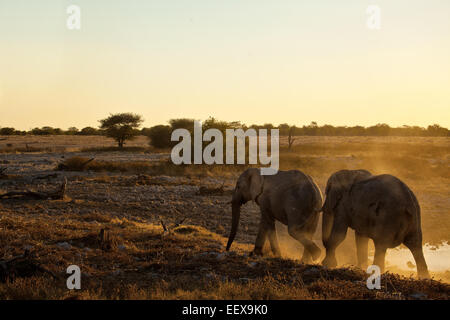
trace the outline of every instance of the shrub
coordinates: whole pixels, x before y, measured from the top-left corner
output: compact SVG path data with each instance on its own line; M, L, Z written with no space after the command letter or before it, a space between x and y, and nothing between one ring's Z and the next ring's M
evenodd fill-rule
M82 129L81 130L81 131L76 134L81 135L87 135L85 136L92 135L98 135L100 131L92 127L86 127Z
M15 129L13 128L6 127L4 128L0 128L0 135L13 135L15 133Z
M146 134L150 140L149 143L153 147L161 149L171 147L172 144L171 139L171 127L166 125L157 125L147 130Z

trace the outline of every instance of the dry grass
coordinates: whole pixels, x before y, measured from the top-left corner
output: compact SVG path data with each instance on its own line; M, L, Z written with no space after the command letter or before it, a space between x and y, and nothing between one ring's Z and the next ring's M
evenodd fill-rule
M87 154L66 154L63 162L71 172L60 172L60 176L67 175L69 179L68 194L74 201L29 201L9 200L0 202L0 260L23 254L25 248L31 248L42 266L61 277L57 280L43 275L30 278L17 278L0 285L0 299L411 299L419 292L429 299L448 299L449 285L436 281L419 281L394 274L387 274L383 277L382 290L368 290L365 285L366 273L352 268L326 269L316 265L303 265L289 257L299 258L300 254L296 247L295 255L285 254L284 259L247 257L257 232L259 219L256 209L249 205L243 209L240 230L232 249L235 254L224 255L224 247L230 224L229 192L237 176L246 166L173 165L167 162L141 161L133 153L145 153L147 140L138 141L118 158L112 157L118 154L113 144L96 136L97 141L88 145ZM345 168L364 168L376 173L392 173L404 180L418 196L422 209L422 222L425 242L438 242L449 239L449 182L450 139L300 137L291 153L282 146L281 153L281 169L300 169L313 176L323 191L327 179L334 171ZM3 154L0 158L8 168L8 178L0 182L2 190L7 191L11 188L32 188L45 182L40 181L30 184L17 169L27 156ZM80 265L82 272L82 290L78 292L67 291L65 269L72 264ZM89 141L85 136L80 140L59 140L53 136L46 138L33 146L46 148L56 141L69 150ZM174 224L185 217L189 220L165 236L159 223L160 216L168 224ZM110 245L102 246L98 239L100 229L108 230ZM432 273L436 278L450 282L450 277L448 273ZM101 153L96 160L82 166L95 152ZM354 257L354 244L350 238L351 246L343 247ZM56 161L47 165L50 172L60 158L55 156ZM279 232L283 253L288 249ZM70 250L57 245L65 242L70 243Z
M72 217L66 221L53 219L49 217L21 217L11 213L4 216L0 222L3 231L1 241L5 245L1 250L2 255L18 254L22 245L32 246L40 264L58 275L61 279L53 279L47 276L19 278L0 285L0 299L288 299L412 299L415 293L420 292L430 299L448 299L450 286L433 280L419 281L387 273L382 279L382 290L368 290L365 284L366 275L363 271L355 269L326 269L319 266L303 265L293 260L273 258L252 258L242 254L249 249L246 245L236 245L237 253L224 254L223 249L226 239L199 226L185 225L176 228L170 235L163 235L161 226L115 218L89 217L101 221L100 226L87 223L86 217ZM65 288L65 267L74 263L80 266L82 273L82 291L72 292ZM118 245L108 249L99 246L97 234L100 228L107 228ZM71 243L71 249L63 249L57 245L62 242ZM22 233L19 240L16 235L19 229ZM46 225L46 233L38 226Z
M10 145L0 149L0 153L50 153L54 153L56 152L61 153L66 151L65 147L47 147L25 146L18 146Z

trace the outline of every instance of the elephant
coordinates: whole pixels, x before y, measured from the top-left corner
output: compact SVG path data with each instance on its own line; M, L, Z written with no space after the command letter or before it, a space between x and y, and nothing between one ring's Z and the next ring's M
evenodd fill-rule
M334 252L341 242L345 239L348 227L355 231L356 246L358 267L367 268L369 238L373 240L375 247L375 252L373 264L378 266L384 273L386 250L403 244L411 251L416 262L419 278L429 278L428 268L423 254L420 206L416 197L409 187L397 177L388 174L374 175L365 170L342 170L333 174L328 180L325 192L326 198L323 208L322 230L323 244L326 250L326 256L322 262L323 266L334 267L338 264Z
M279 171L274 175L262 175L259 168L249 168L241 174L237 181L232 197L232 225L226 249L229 250L236 235L239 222L241 206L247 202L252 200L259 206L261 214L258 233L252 255L262 255L262 249L268 237L272 252L276 257L280 257L281 253L277 239L275 224L276 220L288 226L289 235L301 243L305 247L301 262L309 263L319 258L322 250L311 240L317 227L323 200L321 192L311 177L297 170Z

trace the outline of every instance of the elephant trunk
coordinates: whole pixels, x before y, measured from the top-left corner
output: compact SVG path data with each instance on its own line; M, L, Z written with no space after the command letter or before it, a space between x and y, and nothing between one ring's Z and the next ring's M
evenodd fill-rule
M232 225L228 241L226 248L226 251L229 251L230 247L233 242L236 235L239 223L241 203L238 201L233 201L232 204Z

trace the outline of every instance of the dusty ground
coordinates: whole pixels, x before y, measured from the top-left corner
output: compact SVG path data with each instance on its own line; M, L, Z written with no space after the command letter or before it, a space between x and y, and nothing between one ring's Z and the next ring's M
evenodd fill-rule
M449 286L435 281L416 281L391 274L384 278L383 288L379 293L365 289L365 273L355 269L326 270L318 266L306 266L299 264L302 248L288 237L283 226L277 225L283 248L283 259L251 258L246 255L255 239L259 218L257 207L253 203L244 206L234 254L222 254L231 223L230 195L239 170L215 170L202 167L187 169L184 173L168 171L146 171L145 167L134 167L120 172L108 170L67 171L55 170L59 163L75 156L122 164L125 168L130 162L155 164L168 157L167 153L156 153L147 147L147 140L143 136L128 145L137 149L126 152L105 151L100 148L114 146L114 141L101 137L56 136L52 137L13 137L0 142L0 167L7 167L6 176L0 179L0 193L24 189L46 190L58 188L65 176L68 180L67 200L0 200L0 259L8 259L23 253L24 249L30 249L41 266L57 275L57 280L44 274L31 278L18 278L6 284L0 284L0 298L62 298L75 297L65 286L65 268L71 264L79 265L83 273L83 290L75 296L79 298L290 298L298 299L321 298L390 298L431 298L448 299ZM393 173L406 182L416 194L421 205L424 241L437 246L449 240L450 170L450 138L298 137L293 152L282 151L281 164L283 169L300 169L312 175L323 191L329 175L340 168L366 168L375 173ZM342 266L350 267L355 258L352 232L339 250L339 261ZM413 274L414 268L407 268L409 260L406 255L404 261L396 259L390 270L406 275ZM450 265L440 261L439 268L431 272L436 279L450 280ZM111 246L106 249L98 245L97 234L104 228L112 238ZM225 192L211 195L198 194L201 187L219 188L222 184ZM186 219L178 229L162 235L161 219L168 226ZM320 227L315 238L320 245ZM50 174L58 174L45 179L40 178ZM30 150L22 150L27 143Z

